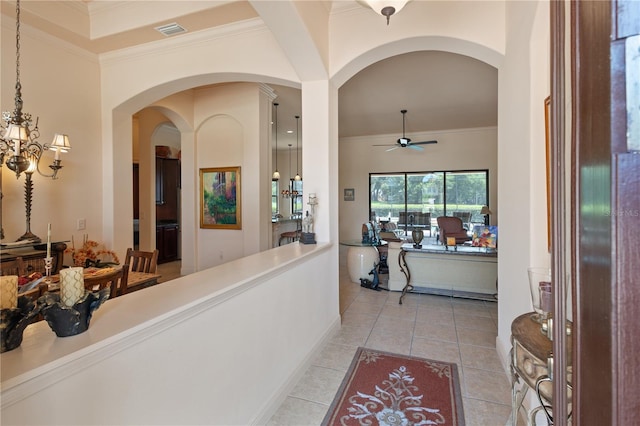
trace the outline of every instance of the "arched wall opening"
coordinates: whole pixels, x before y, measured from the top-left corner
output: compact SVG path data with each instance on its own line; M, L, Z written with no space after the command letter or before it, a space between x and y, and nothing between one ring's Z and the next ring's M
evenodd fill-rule
M182 209L185 214L182 230L182 246L197 247L197 224L198 199L196 191L197 185L197 168L192 159L196 158L195 144L197 135L194 113L185 106L193 102L193 89L220 83L247 82L282 85L297 88L301 87L301 83L255 74L216 73L204 75L191 76L164 83L134 95L113 109L110 119L110 130L105 134L112 142L111 151L128 150L131 138L130 123L132 114L146 107L160 107L181 132L183 151L182 155L183 169L182 179L183 185ZM403 53L422 50L440 50L468 55L497 67L501 60L501 55L489 48L469 41L454 38L429 36L408 38L374 48L355 58L332 76L331 82L338 87L362 70L377 61ZM124 218L131 217L130 209L118 200L127 198L121 194L116 198L113 194L105 194L105 206L113 205L113 211L105 213L105 218L111 217L113 227L106 224L110 221L105 219L105 235L113 234L113 246L129 246L129 226ZM121 181L122 185L113 185L117 187L131 187L131 170L120 169L114 162L110 178L115 182ZM175 105L162 105L162 101L173 96L181 97L176 104L185 107L177 110ZM332 194L333 202L338 205L339 193ZM193 263L186 272L198 270L198 266ZM313 160L306 157L303 152L303 163ZM193 258L199 257L194 251ZM121 234L120 229L126 229ZM183 255L191 256L188 252Z

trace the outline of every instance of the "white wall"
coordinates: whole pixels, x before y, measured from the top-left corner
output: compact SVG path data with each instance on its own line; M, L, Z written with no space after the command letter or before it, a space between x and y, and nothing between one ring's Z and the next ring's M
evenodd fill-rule
M198 229L198 266L200 270L260 251L258 238L245 238L244 235L255 236L260 226L258 214L259 208L261 172L247 165L246 158L248 154L257 155L255 147L259 145L259 129L264 123L260 123L258 111L259 101L259 85L252 83L238 83L197 90L194 102L195 122L197 131L196 142L196 154L197 174L201 168L224 167L241 167L240 188L241 196L242 230L222 229ZM198 194L202 190L198 186Z
M549 7L547 2L507 2L507 47L504 64L499 71L499 123L498 142L499 192L498 209L501 215L500 228L499 271L499 332L497 347L506 365L510 346L510 326L513 319L521 314L532 310L526 269L534 264L541 265L546 261L546 218L544 171L544 100L549 93Z
M340 240L360 239L362 224L368 220L369 210L369 173L402 172L421 172L451 170L489 169L489 204L493 209L492 222L498 225L497 193L498 172L497 159L497 128L482 128L480 129L464 129L406 135L414 140L438 140L437 144L425 145L422 152L408 149L398 149L387 152L387 148L373 145L395 143L398 135L379 135L367 137L343 138L340 142L340 169L339 176L340 202ZM342 195L344 188L355 188L355 201L345 201Z

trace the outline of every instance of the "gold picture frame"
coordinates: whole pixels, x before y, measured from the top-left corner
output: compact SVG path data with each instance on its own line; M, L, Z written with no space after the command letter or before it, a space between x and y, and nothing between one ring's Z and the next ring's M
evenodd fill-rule
M242 229L241 218L241 186L240 175L241 167L200 168L200 228L211 229Z

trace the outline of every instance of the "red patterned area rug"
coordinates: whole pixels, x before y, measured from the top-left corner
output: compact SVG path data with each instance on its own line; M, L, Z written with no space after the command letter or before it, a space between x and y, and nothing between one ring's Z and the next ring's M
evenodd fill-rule
M455 364L384 352L360 347L357 351L347 374L322 424L327 425L386 425L393 426L441 425L464 426L465 422L457 368Z

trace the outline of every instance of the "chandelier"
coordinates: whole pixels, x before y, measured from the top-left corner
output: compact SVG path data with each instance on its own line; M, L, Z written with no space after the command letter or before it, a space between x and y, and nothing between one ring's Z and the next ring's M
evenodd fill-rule
M294 183L295 179L291 178L290 179L289 186L288 188L281 191L281 195L285 198L294 198L300 195L296 188L295 189ZM288 144L289 154L289 168L290 172L289 172L291 175L291 150L292 144Z
M0 167L3 163L16 174L16 178L20 177L21 173L26 173L25 192L25 198L27 222L27 232L17 240L39 241L40 239L30 232L30 220L32 189L32 175L36 171L42 176L56 179L58 171L62 168L60 157L60 152L66 152L71 148L68 136L63 134L55 134L51 144L40 144L38 140L40 135L38 125L38 118L33 122L31 114L23 111L22 88L20 80L20 0L16 1L16 67L15 106L13 112L6 111L2 113L2 123L0 123ZM48 167L53 171L49 174L44 173L39 169L43 153L46 149L55 151L53 163Z

